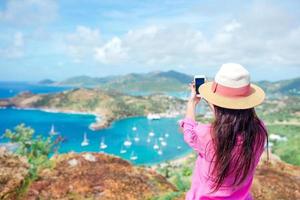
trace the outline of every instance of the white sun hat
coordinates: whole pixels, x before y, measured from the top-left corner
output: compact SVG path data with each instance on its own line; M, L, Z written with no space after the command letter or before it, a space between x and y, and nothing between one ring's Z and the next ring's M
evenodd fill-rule
M202 97L212 104L225 108L234 109L246 109L254 107L262 103L265 97L264 91L256 85L250 83L250 74L242 65L233 63L228 63L222 65L215 77L214 81L205 83L199 87L199 92L201 97Z

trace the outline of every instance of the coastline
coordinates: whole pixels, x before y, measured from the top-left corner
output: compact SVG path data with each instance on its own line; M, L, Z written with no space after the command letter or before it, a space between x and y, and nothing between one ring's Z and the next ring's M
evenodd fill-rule
M15 106L7 107L3 106L5 107L1 107L1 109L12 108L10 109L21 110L35 110L50 113L57 113L79 115L87 115L94 116L96 120L89 125L89 129L94 131L102 129L95 129L91 127L94 126L98 126L98 125L103 123L103 117L100 115L96 113L92 112L85 112L70 110L53 109L47 108L42 108L24 107L17 107ZM107 127L102 127L105 128Z
M135 115L127 116L119 118L109 118L94 112L80 111L69 110L65 109L49 108L42 108L26 107L6 106L1 106L0 108L2 109L11 108L17 110L36 110L51 113L60 113L67 114L90 115L95 117L95 121L91 123L88 127L90 130L95 131L103 129L108 127L114 122L117 120L125 119L133 117L148 117L144 115ZM161 118L175 118L181 115L179 111L178 113L173 114L165 113L161 113L159 114Z

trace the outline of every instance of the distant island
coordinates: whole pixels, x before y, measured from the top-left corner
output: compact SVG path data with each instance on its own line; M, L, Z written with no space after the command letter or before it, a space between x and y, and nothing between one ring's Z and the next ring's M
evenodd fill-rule
M132 96L117 92L110 92L100 89L79 88L53 94L33 94L29 92L20 93L20 94L14 97L5 99L0 99L0 107L6 107L29 108L40 109L53 112L82 113L91 114L97 116L95 123L91 124L90 129L97 130L107 127L115 120L132 116L146 116L153 113L158 114L161 116L174 116L181 113L178 111L183 111L184 101L179 99L164 95L159 94L146 96Z
M132 73L124 75L99 77L79 76L71 77L62 81L55 82L49 79L42 80L37 83L58 86L84 87L89 88L100 88L109 91L113 90L124 93L130 94L135 93L148 94L162 92L175 92L186 91L187 85L189 83L193 80L193 76L191 75L172 70L168 71L161 71L145 73ZM259 85L269 94L276 94L295 95L300 96L300 77L292 79L282 80L273 82L271 81L259 81L255 83ZM208 81L213 79L208 77Z
M147 93L168 92L181 91L185 91L187 84L193 80L193 76L172 70L169 71L164 71L144 73L132 73L124 75L114 76L99 77L81 76L77 76L69 78L65 80L53 83L52 85L61 86L83 87L92 88L99 88L107 90L115 90L119 92L126 93L142 92Z
M44 79L40 81L39 80L38 84L45 85L50 85L55 84L55 81L54 81L50 79Z

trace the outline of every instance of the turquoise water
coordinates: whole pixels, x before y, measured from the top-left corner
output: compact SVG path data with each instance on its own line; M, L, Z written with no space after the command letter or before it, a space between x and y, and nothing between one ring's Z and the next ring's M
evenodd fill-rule
M0 98L5 98L14 96L21 92L28 91L29 91L35 94L38 93L53 93L63 91L69 89L71 89L71 87L51 86L37 84L26 82L10 82L0 81Z
M101 152L99 147L102 136L105 139L105 143L109 146L103 150L104 152L116 155L128 160L130 159L130 156L133 150L138 157L138 160L132 161L136 164L151 164L173 159L185 154L191 150L188 147L184 142L181 134L178 129L177 122L178 118L163 118L160 120L155 120L151 121L144 117L137 117L129 118L117 121L109 128L97 131L92 131L88 129L89 124L95 121L95 117L91 115L70 114L58 113L50 113L37 110L19 110L11 108L4 109L0 109L0 130L1 136L7 128L11 129L22 122L35 129L37 134L48 136L52 123L57 131L66 139L62 144L59 150L60 153L71 152L69 151L82 152L88 151L91 152ZM163 155L158 155L158 152L152 148L156 139L160 145L158 138L162 136L167 143L167 146L163 147L161 146ZM129 136L132 142L132 146L129 148L124 148L128 152L124 154L120 154L120 150L123 143L127 136ZM81 146L84 131L86 132L89 140L89 145L84 147ZM155 134L150 143L147 142L148 134L152 130ZM140 140L138 143L133 140L135 133L139 134ZM137 131L135 132L132 129L133 126L137 127ZM170 135L167 139L165 136L166 133ZM7 142L3 139L0 139L0 142ZM178 146L182 147L179 150Z

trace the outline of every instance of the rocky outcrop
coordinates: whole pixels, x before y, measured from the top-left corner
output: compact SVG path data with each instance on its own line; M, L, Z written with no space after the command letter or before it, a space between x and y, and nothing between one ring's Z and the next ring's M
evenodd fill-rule
M16 199L17 192L18 190L21 186L25 178L28 174L29 165L26 159L10 153L5 150L5 148L1 147L0 148L0 199L5 199L9 200L12 199Z
M268 163L264 157L258 167L255 176L252 187L252 193L255 200L272 200L276 199L285 200L300 199L300 167L291 165L286 163L282 161L277 157L271 153L270 158Z
M39 172L39 178L31 183L27 191L20 199L32 200L39 199L58 199L62 200L77 199L90 199L111 200L118 199L122 200L131 199L150 199L170 192L177 191L175 187L162 176L158 174L152 169L148 169L131 165L130 163L120 158L100 153L82 153L80 154L72 153L53 156L54 168L49 169L45 169ZM271 200L278 199L283 200L300 199L300 167L294 166L283 162L272 154L268 163L264 157L257 168L252 187L251 192L255 200ZM0 199L16 199L17 192L28 173L29 166L27 162L24 158L0 150ZM177 199L184 199L184 194Z
M133 166L128 162L117 157L99 153L84 153L80 154L71 153L62 155L53 158L56 164L54 168L50 170L48 169L44 170L39 174L40 178L32 183L28 191L26 199L107 199L111 200L118 199L126 200L127 199L139 199L143 200L169 192L176 191L176 188L171 184L162 176L158 174L154 171L143 168Z
M253 183L251 189L251 193L254 200L296 200L300 199L300 167L291 165L286 163L282 161L274 154L270 154L269 160L266 159L266 154L264 154L256 170ZM173 200L185 200L185 194L183 194Z

